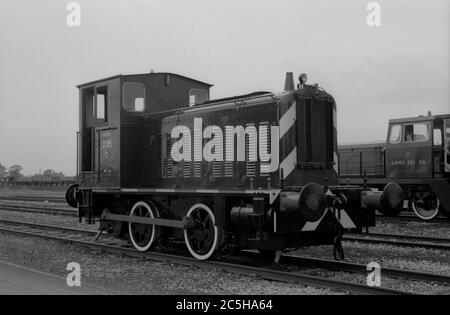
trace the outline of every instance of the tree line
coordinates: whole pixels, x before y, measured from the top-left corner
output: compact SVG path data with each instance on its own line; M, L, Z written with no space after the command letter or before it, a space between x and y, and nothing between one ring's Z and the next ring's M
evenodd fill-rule
M22 166L17 164L13 165L8 168L4 166L0 162L0 182L4 183L25 182L56 182L71 181L75 178L66 176L63 172L57 172L51 169L44 170L42 173L31 175L26 175L22 174L23 168Z

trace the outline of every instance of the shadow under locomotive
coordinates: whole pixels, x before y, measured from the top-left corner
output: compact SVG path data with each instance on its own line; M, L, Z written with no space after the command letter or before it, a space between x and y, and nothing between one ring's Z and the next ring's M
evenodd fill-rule
M284 92L277 93L261 92L217 100L209 100L209 84L172 73L151 73L136 75L120 75L80 85L80 129L78 133L77 162L79 182L67 191L66 198L69 205L78 208L80 220L84 216L89 224L100 218L100 229L121 238L129 238L137 250L146 251L161 240L183 240L194 258L202 260L209 258L218 252L239 248L252 248L280 255L282 250L304 246L328 244L334 246L336 258L343 258L340 238L345 231L358 230L375 224L375 209L396 209L402 205L402 190L396 183L389 183L382 192L362 186L338 186L337 181L337 148L336 105L332 96L316 85L306 85L306 75L301 75L299 84L295 90L292 73L287 74Z

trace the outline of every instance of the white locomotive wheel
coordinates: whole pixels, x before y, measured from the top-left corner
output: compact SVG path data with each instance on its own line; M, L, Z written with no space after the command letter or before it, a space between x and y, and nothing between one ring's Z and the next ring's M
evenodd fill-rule
M188 230L184 229L184 236L186 245L191 255L198 260L205 260L210 258L214 253L217 248L219 239L219 229L215 224L215 216L209 207L201 203L199 203L192 206L187 212L187 216L192 218L198 226L196 228Z
M148 251L151 247L155 239L156 231L157 227L153 225L142 224L129 222L129 233L130 239L133 245L138 251L143 252ZM153 218L158 217L158 212L156 207L152 202L146 203L148 202L138 201L132 208L130 212L130 216L138 216L142 217Z
M439 213L440 204L439 199L430 193L426 192L415 192L412 198L411 202L411 206L416 215L423 220L427 221L432 219L436 217Z

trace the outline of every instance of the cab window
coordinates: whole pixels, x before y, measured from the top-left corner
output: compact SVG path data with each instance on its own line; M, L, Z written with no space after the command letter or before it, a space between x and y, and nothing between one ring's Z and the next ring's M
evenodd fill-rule
M107 91L107 87L100 87L96 89L95 104L96 109L95 111L95 115L97 123L98 124L102 124L106 122L107 120L107 98L108 100Z
M404 130L404 141L407 142L421 142L428 141L429 137L429 128L428 124L424 123L418 123L414 124L409 124L405 125Z
M446 164L449 165L450 165L450 120L447 120L445 123L445 125L446 141L445 148L447 153L446 154L447 158L446 159Z
M433 145L436 146L441 146L442 144L442 134L441 129L435 128L433 132Z
M396 144L401 142L401 130L402 130L400 125L393 125L391 128L390 134L389 141L391 144Z
M193 105L204 103L204 102L209 100L209 93L207 90L201 89L190 89L189 94L189 106L195 106Z
M146 94L145 85L141 83L133 82L125 82L123 85L123 106L124 110L131 112L145 112L145 102Z

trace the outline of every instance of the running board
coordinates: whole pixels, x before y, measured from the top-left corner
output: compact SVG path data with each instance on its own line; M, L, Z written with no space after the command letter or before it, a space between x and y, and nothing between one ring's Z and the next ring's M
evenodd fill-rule
M159 226L186 229L192 228L192 222L189 222L193 219L188 218L181 220L172 220L156 218L151 218L135 216L119 215L118 214L106 213L104 212L101 217L101 220L106 221L116 221L134 223Z

